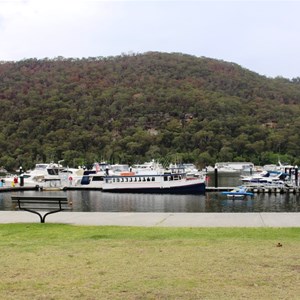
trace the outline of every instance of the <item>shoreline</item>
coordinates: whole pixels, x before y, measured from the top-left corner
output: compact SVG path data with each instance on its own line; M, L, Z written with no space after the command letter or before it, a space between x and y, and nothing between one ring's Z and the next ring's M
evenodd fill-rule
M58 213L50 215L46 218L46 223L57 223L73 225L94 226L124 226L147 227L278 227L300 227L300 213L298 212L258 213L154 213L150 212L146 213L134 212L67 212L63 211ZM0 224L25 223L39 223L40 221L36 215L25 211L0 211Z

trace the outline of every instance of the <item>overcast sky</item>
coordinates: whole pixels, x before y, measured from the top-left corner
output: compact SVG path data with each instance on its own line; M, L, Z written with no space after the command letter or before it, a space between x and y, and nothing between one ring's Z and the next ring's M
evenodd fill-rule
M233 62L260 74L270 77L282 76L288 78L300 77L300 1L268 0L263 1L253 0L246 1L242 0L212 0L176 1L164 0L140 1L60 0L0 0L0 61L19 60L30 58L53 58L59 56L76 58L120 55L124 53L143 53L148 51L179 52L199 57L203 56Z

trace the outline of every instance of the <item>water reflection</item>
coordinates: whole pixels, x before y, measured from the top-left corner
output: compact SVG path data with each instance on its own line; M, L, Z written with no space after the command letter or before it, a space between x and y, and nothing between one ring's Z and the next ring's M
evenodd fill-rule
M104 193L100 191L84 191L52 192L41 192L29 191L22 193L28 195L33 195L37 193L43 193L43 195L67 195L69 200L73 201L73 211L92 212L300 212L300 194L257 194L252 198L247 198L243 200L230 200L220 193L209 192L204 195L190 195L140 194L126 194ZM14 210L11 200L11 193L0 193L0 210Z
M200 211L205 209L205 196L192 195L188 196L182 195L139 194L128 194L104 193L97 191L68 191L68 198L73 199L74 210L83 211L105 211L116 212L120 211L125 212L183 212L181 211L190 212ZM78 198L82 200L78 202Z
M104 193L100 191L94 191L81 190L77 191L44 192L26 191L21 194L32 195L39 193L43 193L43 195L67 195L69 200L73 201L73 211L91 212L300 212L300 194L257 194L252 198L247 198L243 200L228 200L226 196L220 193L208 192L204 195L180 195L154 194L126 194ZM218 178L219 186L233 187L241 184L240 175L224 174ZM14 210L11 200L11 194L17 195L17 191L13 193L0 193L0 210ZM208 180L208 186L213 186L215 181L212 174Z

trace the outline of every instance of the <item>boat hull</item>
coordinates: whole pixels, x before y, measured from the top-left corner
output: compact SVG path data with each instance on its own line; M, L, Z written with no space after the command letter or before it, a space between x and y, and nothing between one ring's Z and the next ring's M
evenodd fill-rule
M250 192L244 192L238 193L240 192L222 192L222 194L229 196L253 196L254 194Z
M193 184L190 184L185 186L181 185L182 186L162 187L117 187L119 188L113 187L103 187L103 192L125 193L137 193L158 194L205 194L205 183L197 183Z
M179 187L167 188L130 188L110 189L103 189L103 192L124 193L136 193L157 194L205 194L205 187L198 186L194 188L190 187L186 188Z

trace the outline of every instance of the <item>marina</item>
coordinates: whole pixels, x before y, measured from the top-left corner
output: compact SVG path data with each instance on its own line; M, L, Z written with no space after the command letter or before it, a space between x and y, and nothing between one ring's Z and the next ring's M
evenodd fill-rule
M52 175L47 170L46 178L51 180L45 180L35 181L32 176L30 180L25 177L14 184L5 184L0 187L0 211L11 211L15 210L11 200L12 196L22 195L27 196L44 196L48 197L57 196L67 197L73 204L72 211L77 212L178 212L214 212L218 213L231 212L300 212L300 193L298 173L293 170L277 170L271 174L264 173L220 172L215 171L205 173L199 172L190 165L187 173L175 166L164 169L152 164L137 165L129 169L124 165L107 166L94 164L93 170L83 171L81 175L76 172L66 169ZM28 174L32 175L36 174L36 170Z
M227 191L242 184L240 176L228 174L222 174L219 178L219 187L215 188L213 175L207 178L206 194L197 195L155 194L133 193L112 193L91 189L70 189L64 190L51 188L42 190L28 189L21 191L16 187L0 194L0 211L13 211L16 209L12 206L11 197L19 194L26 195L61 196L66 196L73 204L72 212L142 212L147 213L151 212L178 213L246 213L279 212L291 213L300 212L300 192L273 193L267 192L255 192L253 197L248 197L242 200L236 199L229 199L220 192Z

